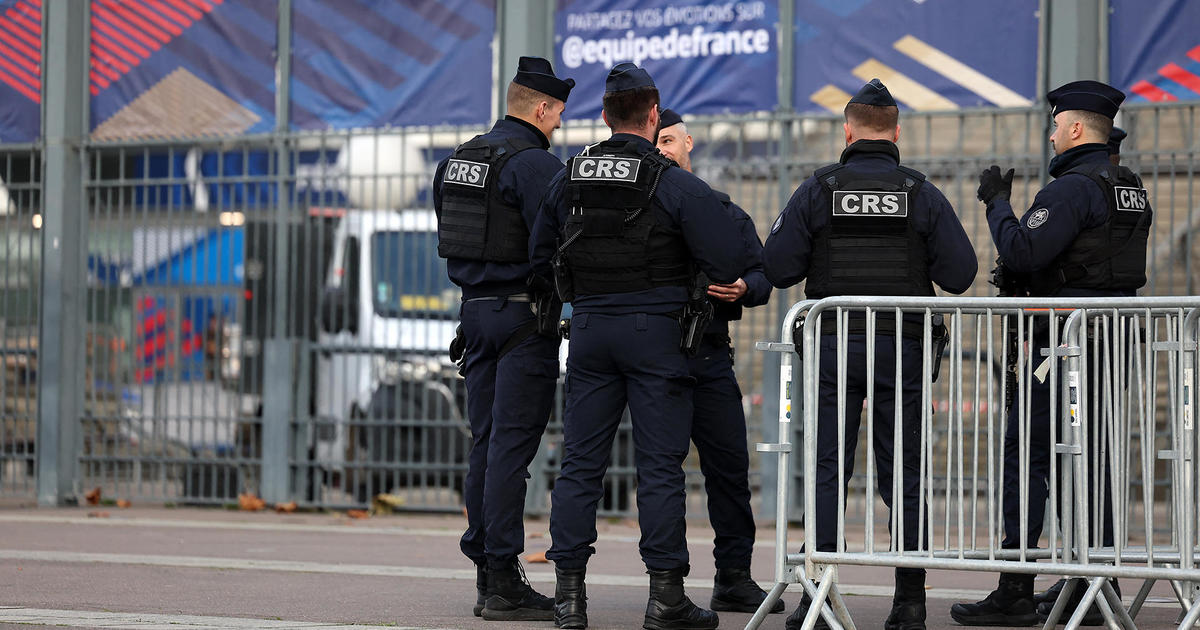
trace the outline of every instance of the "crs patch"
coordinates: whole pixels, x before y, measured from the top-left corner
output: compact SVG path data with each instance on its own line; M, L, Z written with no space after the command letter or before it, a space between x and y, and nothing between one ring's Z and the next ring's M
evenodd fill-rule
M833 191L833 216L840 216L871 217L869 216L907 217L908 211L908 194L903 192L857 191Z
M1030 229L1035 229L1046 223L1049 217L1049 210L1046 208L1040 208L1031 212L1027 222L1027 227Z
M591 157L587 156L577 156L572 161L571 180L576 181L617 181L635 183L639 172L641 159L610 156Z
M1126 187L1116 186L1114 190L1117 211L1138 212L1144 212L1149 207L1147 191L1143 188Z
M490 164L457 159L452 159L448 161L444 177L444 182L481 188L485 187Z

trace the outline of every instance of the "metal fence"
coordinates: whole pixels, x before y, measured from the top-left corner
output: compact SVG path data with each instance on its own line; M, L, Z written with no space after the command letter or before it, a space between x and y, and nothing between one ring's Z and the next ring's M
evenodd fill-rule
M761 450L779 453L780 502L777 514L777 593L798 573L816 602L806 626L811 628L826 596L844 627L853 626L837 588L836 566L843 564L1056 574L1095 578L1075 616L1081 618L1093 598L1112 621L1130 629L1154 579L1171 580L1184 610L1193 610L1196 537L1194 397L1198 298L838 298L797 304L782 323L783 339L763 348L786 353L780 379L792 394L780 419L781 432L795 441L760 445ZM793 444L800 445L806 549L801 554L786 551ZM840 453L855 451L855 437L845 427L857 427L861 416L866 456L859 484ZM1126 612L1107 582L1107 576L1147 581ZM934 341L939 317L947 327L947 358L938 381L931 379L942 356ZM1045 501L1044 547L1028 532L1041 530L1043 522L1028 511ZM837 417L824 417L817 400L836 399ZM931 404L940 388L952 403L947 413ZM908 337L912 349L892 353L894 339ZM1016 520L1000 519L1007 502L1019 508ZM864 518L852 521L844 512L849 505L859 505ZM1039 492L1037 469L1047 476L1047 497ZM890 513L877 499L876 494L892 497ZM749 627L756 627L771 604L766 603ZM792 336L792 321L803 321L803 333ZM866 406L849 403L865 392ZM792 352L802 361L793 371ZM879 399L896 401L881 408Z
M87 348L79 353L85 371L79 427L77 493L100 487L104 496L163 502L230 503L243 491L311 506L365 505L378 493L396 494L394 501L416 509L458 510L468 438L463 417L463 387L444 351L455 324L458 296L435 253L429 186L435 163L484 127L437 127L190 139L155 139L89 143L85 148L87 266L77 303L87 308ZM1048 118L1040 108L903 114L900 147L905 163L926 172L957 209L979 255L981 272L969 295L990 294L985 278L995 256L981 206L974 198L977 172L994 161L1018 169L1013 206L1026 206L1043 181ZM37 147L0 146L0 172L10 192L6 225L4 325L6 383L0 490L5 496L32 496L39 273L39 156ZM817 167L836 159L844 145L840 116L765 115L690 119L697 174L728 194L754 218L762 236L796 186ZM1197 103L1126 106L1125 163L1143 174L1157 211L1147 294L1189 293L1193 283ZM732 331L752 441L776 441L777 357L752 352L753 341L772 337L802 287L777 292L769 305L748 310ZM617 438L602 515L630 514L635 475L631 441ZM554 419L533 466L528 510L544 514L557 465L558 419ZM565 157L609 134L598 122L568 120L554 136L556 154ZM775 478L755 456L751 477L760 514L773 512ZM697 461L688 460L689 506L694 515L703 515L705 501ZM940 392L935 404L951 404Z

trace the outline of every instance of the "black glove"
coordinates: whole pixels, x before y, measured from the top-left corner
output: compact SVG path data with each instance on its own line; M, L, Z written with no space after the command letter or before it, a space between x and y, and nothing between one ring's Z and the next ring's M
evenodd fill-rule
M993 165L979 173L980 185L977 191L978 198L990 207L993 201L997 199L1007 200L1010 198L1014 169L1009 169L1002 177L999 165Z

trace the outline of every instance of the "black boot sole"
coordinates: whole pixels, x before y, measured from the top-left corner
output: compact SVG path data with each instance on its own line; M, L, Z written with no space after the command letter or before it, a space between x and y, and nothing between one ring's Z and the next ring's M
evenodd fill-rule
M1019 615L1007 615L997 614L973 616L958 615L951 609L951 617L960 624L966 626L993 626L1004 627L1033 626L1039 624L1038 614L1034 613Z
M561 620L555 619L555 627L568 630L581 630L587 628L588 625L586 617L582 618L575 617L570 619Z
M725 612L755 613L758 609L760 603L751 603L721 599L713 596L710 600L710 609L714 611ZM772 614L784 612L785 606L782 600L777 600L770 613Z
M715 630L719 625L719 620L715 620L711 623L698 624L685 620L662 620L645 618L643 626L644 630Z
M546 610L526 608L520 608L509 610L499 610L489 609L485 607L482 611L481 617L486 620L491 621L554 621L554 614L553 610Z

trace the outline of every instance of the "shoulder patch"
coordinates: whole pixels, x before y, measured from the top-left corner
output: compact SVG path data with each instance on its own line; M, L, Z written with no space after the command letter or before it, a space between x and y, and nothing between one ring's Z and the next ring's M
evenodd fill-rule
M1046 208L1040 208L1031 212L1027 221L1027 227L1030 229L1035 229L1046 223L1049 217L1049 210Z
M773 234L777 232L782 226L784 218L785 210L778 215L778 216L771 228L770 233Z

